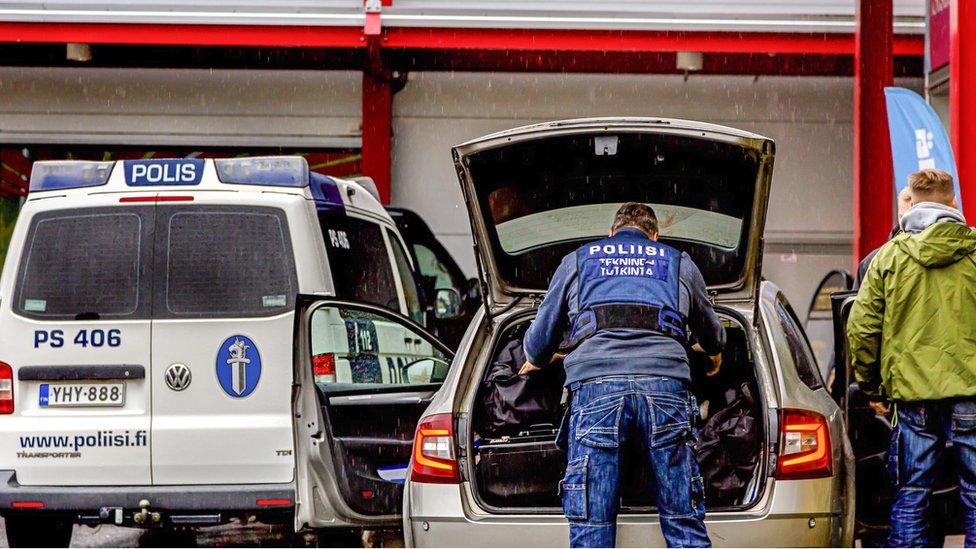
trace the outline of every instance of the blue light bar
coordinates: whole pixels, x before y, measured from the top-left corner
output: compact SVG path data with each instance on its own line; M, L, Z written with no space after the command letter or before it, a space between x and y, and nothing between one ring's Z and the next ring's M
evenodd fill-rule
M311 172L310 177L311 183L310 187L314 202L318 211L335 211L344 212L345 208L343 200L336 181L329 177L315 172Z
M111 161L42 161L33 163L29 188L30 192L46 191L101 186L107 183L115 163Z
M309 168L305 158L298 156L269 156L267 157L252 157L214 160L218 178L223 183L250 185L260 185L303 188L309 184Z

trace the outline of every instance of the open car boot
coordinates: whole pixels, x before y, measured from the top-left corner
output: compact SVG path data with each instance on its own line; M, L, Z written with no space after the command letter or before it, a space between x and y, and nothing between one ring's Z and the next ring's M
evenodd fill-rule
M556 434L566 404L562 398L564 377L560 364L552 364L530 375L517 376L523 362L522 339L529 323L525 321L510 326L501 333L494 347L493 358L484 375L476 402L472 433L477 485L476 496L490 509L500 512L508 510L557 512L561 505L557 487L565 469L566 454L556 446ZM699 441L696 445L706 492L706 504L709 510L737 508L750 503L759 485L760 457L763 453L764 430L751 352L743 331L735 321L725 320L729 341L724 353L722 370L715 377L705 377L704 372L711 364L705 353L689 352L693 374L692 388L700 405ZM651 511L655 507L653 477L638 441L644 437L630 436L632 443L622 450L621 513Z

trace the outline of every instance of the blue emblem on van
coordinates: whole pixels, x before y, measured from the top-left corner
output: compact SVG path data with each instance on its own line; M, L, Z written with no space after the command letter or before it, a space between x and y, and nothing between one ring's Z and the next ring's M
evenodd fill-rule
M130 160L124 161L125 180L128 186L158 186L181 185L198 185L202 178L206 160L189 158L184 159Z
M229 396L236 398L242 398L251 394L257 386L261 373L261 359L258 349L250 338L240 335L236 335L226 339L221 345L216 360L216 374L221 387Z

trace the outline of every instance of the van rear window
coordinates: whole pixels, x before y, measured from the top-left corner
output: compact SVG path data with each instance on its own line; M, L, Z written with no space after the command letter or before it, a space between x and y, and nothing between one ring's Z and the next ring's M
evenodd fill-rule
M21 262L13 310L29 318L53 320L243 317L271 316L294 310L298 286L293 253L285 212L274 208L230 206L195 206L123 207L65 210L37 214L31 224Z
M297 287L292 249L283 212L264 208L215 207L159 208L157 215L166 223L163 246L157 245L157 254L165 249L165 307L158 305L154 316L233 317L263 316L293 310Z
M34 218L28 233L20 267L14 309L24 316L54 320L82 318L93 319L124 318L146 313L148 298L142 290L144 272L150 258L144 245L144 233L151 231L151 209L135 208L122 211L116 208L100 208L56 211L39 214Z

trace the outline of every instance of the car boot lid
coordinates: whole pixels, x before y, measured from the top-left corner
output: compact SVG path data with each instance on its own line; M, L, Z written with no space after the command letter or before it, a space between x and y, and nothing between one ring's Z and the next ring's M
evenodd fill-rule
M771 139L745 131L707 123L661 118L603 118L567 120L531 125L492 134L453 147L453 156L471 219L480 276L489 310L503 308L518 296L542 295L562 258L584 243L607 236L617 208L625 201L650 203L658 217L661 241L689 253L701 271L710 290L722 301L752 300L757 293L761 270L762 241L775 147Z

